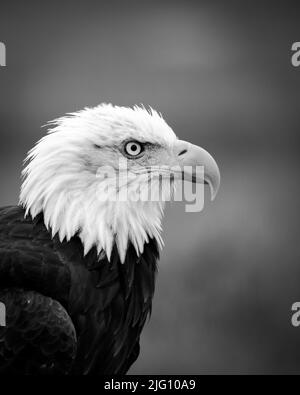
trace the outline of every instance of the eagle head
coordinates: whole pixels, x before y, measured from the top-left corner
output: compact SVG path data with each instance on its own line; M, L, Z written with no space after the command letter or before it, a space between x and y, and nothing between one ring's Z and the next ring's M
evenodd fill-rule
M81 238L85 255L95 245L99 254L104 251L109 259L114 245L116 243L122 263L125 258L128 245L131 241L138 255L143 252L144 245L151 238L155 238L161 246L161 222L165 200L171 198L177 181L184 179L194 182L206 183L210 186L212 198L216 195L220 182L218 166L210 154L203 149L184 141L179 140L160 114L151 109L147 110L143 107L128 108L102 104L96 107L69 114L50 123L47 135L40 140L27 156L20 196L20 203L33 218L42 212L44 216L45 225L54 237L57 233L61 241L70 239L77 234ZM204 172L200 176L195 171L196 166L204 166Z

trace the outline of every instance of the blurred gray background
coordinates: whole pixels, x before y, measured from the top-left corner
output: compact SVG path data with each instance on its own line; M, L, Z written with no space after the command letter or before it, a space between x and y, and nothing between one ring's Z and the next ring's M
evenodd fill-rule
M60 115L105 101L120 105L147 104L161 111L178 136L204 147L214 155L221 169L222 181L220 192L214 204L206 198L205 210L198 214L185 213L183 204L173 203L167 209L164 227L165 248L162 253L152 318L142 334L142 353L130 372L134 374L268 373L300 373L300 328L291 327L291 304L300 300L299 173L300 70L291 66L291 43L300 41L299 7L296 2L238 1L48 1L2 1L0 7L0 40L7 45L7 68L0 68L0 205L17 204L22 161L26 153L45 132L40 126Z

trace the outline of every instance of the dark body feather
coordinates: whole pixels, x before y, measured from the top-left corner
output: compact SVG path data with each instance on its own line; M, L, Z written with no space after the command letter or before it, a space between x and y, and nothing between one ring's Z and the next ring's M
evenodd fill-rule
M0 327L0 373L29 374L125 374L139 354L139 337L147 317L150 312L154 291L157 260L159 256L157 243L153 239L146 244L142 255L138 257L132 245L128 247L125 263L121 263L115 246L109 263L105 253L98 258L95 247L84 257L82 244L78 237L74 237L68 242L60 242L57 236L52 239L44 224L42 214L33 220L28 216L24 219L24 209L18 206L0 209L0 301L6 305L6 327Z

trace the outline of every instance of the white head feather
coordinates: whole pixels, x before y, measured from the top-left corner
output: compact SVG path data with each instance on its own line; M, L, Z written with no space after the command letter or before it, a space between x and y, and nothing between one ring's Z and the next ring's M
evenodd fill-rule
M137 183L147 185L150 173L139 172L138 168L163 165L172 163L172 148L177 139L173 131L156 111L138 107L130 108L102 104L94 108L87 108L82 111L70 114L50 123L51 127L48 132L29 153L27 159L28 163L23 172L24 178L19 201L26 208L26 214L30 213L33 218L43 212L46 228L52 232L52 236L58 233L60 240L70 240L76 233L83 243L85 255L95 245L99 254L102 250L110 257L114 243L116 243L121 260L125 259L128 242L132 242L138 254L142 253L144 244L150 238L154 238L162 245L160 233L165 196L159 201L134 201L130 199L123 201L113 201L108 197L107 187L109 179L99 176L102 166L111 166L118 171L119 160L124 157L122 151L125 141L134 140L151 145L151 150L142 159L129 161L129 171L136 175L135 181L126 187L136 187ZM151 177L156 175L152 172Z

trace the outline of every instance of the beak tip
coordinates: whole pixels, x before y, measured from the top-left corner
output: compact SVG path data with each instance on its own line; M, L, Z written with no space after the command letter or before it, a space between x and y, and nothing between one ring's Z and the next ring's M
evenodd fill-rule
M211 201L213 202L215 199L217 195L217 191L215 191L211 189Z
M210 176L206 175L206 183L209 185L211 197L211 201L214 201L218 193L220 185L220 173L217 164L215 164L215 167L213 172L210 172Z
M217 195L217 191L215 190L211 184L210 185L210 189L211 201L213 202L215 199Z

